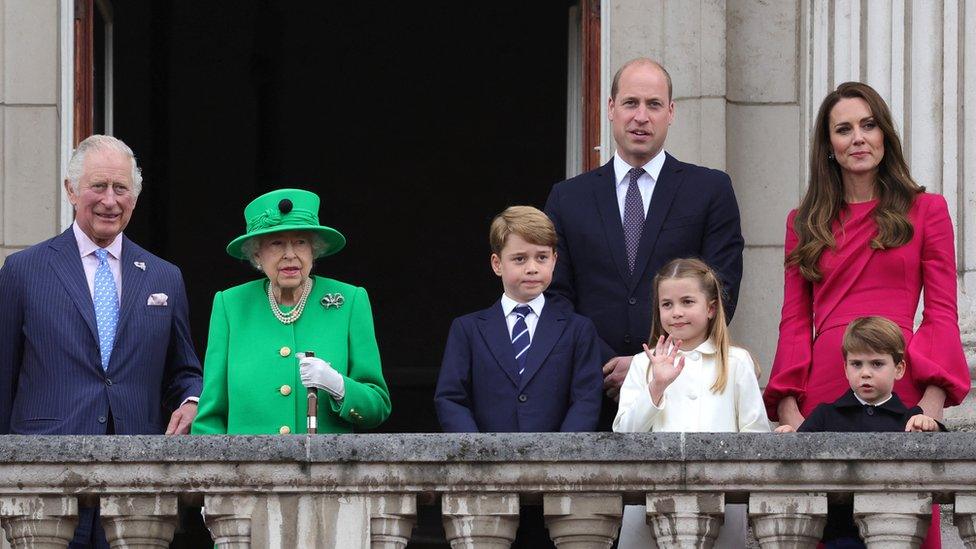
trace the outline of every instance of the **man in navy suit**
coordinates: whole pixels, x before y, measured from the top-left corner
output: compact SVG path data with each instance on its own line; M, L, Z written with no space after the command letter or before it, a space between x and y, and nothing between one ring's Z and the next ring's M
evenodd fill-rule
M599 334L606 396L599 428L608 431L614 416L619 389L627 374L632 356L641 351L650 334L653 301L652 284L656 272L670 260L683 257L699 257L716 270L726 287L726 310L730 318L734 312L742 271L743 240L740 229L739 212L729 176L723 172L681 162L665 152L664 143L675 114L670 76L661 65L645 57L627 62L614 76L608 107L616 148L614 157L607 165L554 185L545 207L559 234L558 260L551 290L571 300L577 312L592 319Z
M186 434L193 420L201 387L201 368L190 339L187 301L180 269L146 251L122 235L141 191L141 176L131 149L114 137L92 136L80 143L69 163L65 189L75 211L75 221L63 234L9 256L0 271L0 349L0 434ZM108 547L94 509L81 509L73 547Z

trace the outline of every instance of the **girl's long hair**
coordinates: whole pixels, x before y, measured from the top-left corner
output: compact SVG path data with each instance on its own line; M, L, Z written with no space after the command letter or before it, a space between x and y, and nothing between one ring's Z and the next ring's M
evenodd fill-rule
M723 302L723 290L722 283L711 268L701 260L693 258L671 260L657 274L653 282L654 297L658 300L660 283L665 280L687 278L696 279L708 302L715 305L715 316L709 321L708 331L717 348L718 356L718 373L715 381L710 390L716 394L723 393L728 383L728 362L730 342ZM650 336L650 344L656 343L659 337L668 335L662 324L659 305L655 303L653 310L652 330Z
M823 100L816 119L811 147L810 172L807 190L800 204L793 225L799 240L798 245L786 258L786 266L797 265L804 279L817 283L822 277L818 262L824 250L836 246L831 224L838 220L845 203L841 168L833 157L830 140L829 117L831 110L841 99L859 98L865 101L884 137L884 153L878 169L876 186L879 202L872 214L879 230L869 245L876 250L902 246L913 238L913 227L907 216L917 194L924 192L925 188L917 184L911 177L888 106L874 89L860 82L845 82Z

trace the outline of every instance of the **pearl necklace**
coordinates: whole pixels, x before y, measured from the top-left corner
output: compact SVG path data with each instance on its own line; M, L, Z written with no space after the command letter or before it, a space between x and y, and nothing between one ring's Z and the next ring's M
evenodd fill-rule
M273 313L280 322L286 325L296 322L301 316L312 287L312 283L311 278L307 278L303 285L302 293L295 307L289 313L283 313L280 308L274 296L273 289L273 285L269 282L267 291L270 305Z

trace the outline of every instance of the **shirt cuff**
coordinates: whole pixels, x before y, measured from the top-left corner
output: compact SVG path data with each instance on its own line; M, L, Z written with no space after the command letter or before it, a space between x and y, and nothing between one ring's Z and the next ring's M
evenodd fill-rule
M180 407L181 407L187 403L190 402L197 404L199 403L199 397L188 397L181 403Z

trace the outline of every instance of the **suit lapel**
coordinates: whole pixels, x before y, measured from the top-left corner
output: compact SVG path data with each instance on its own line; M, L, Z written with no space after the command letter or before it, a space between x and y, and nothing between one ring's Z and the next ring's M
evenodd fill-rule
M667 215L677 191L684 179L684 171L680 163L670 155L666 153L666 159L655 185L638 248L633 274L627 277L629 291L633 292L644 275L645 270L652 254L663 223Z
M53 241L50 245L54 252L50 260L51 266L84 319L96 343L99 341L94 312L94 307L77 243L70 227L59 238Z
M511 340L500 301L492 307L481 312L478 319L478 327L487 346L494 357L498 365L514 385L518 386L518 368L515 358Z
M145 291L146 277L147 270L153 268L152 263L147 261L142 249L123 236L122 253L120 264L122 291L118 325L116 334L120 334L128 318L139 305L140 295L144 298L148 295ZM134 265L139 262L146 267L145 271Z
M630 275L627 263L623 229L616 192L616 179L613 167L613 159L596 171L596 179L593 187L594 195L605 233L611 257L624 283L629 281Z
M539 370L551 352L554 346L561 336L567 325L566 318L566 312L557 306L553 300L547 300L536 326L526 358L525 368L520 381L520 388L525 387Z

